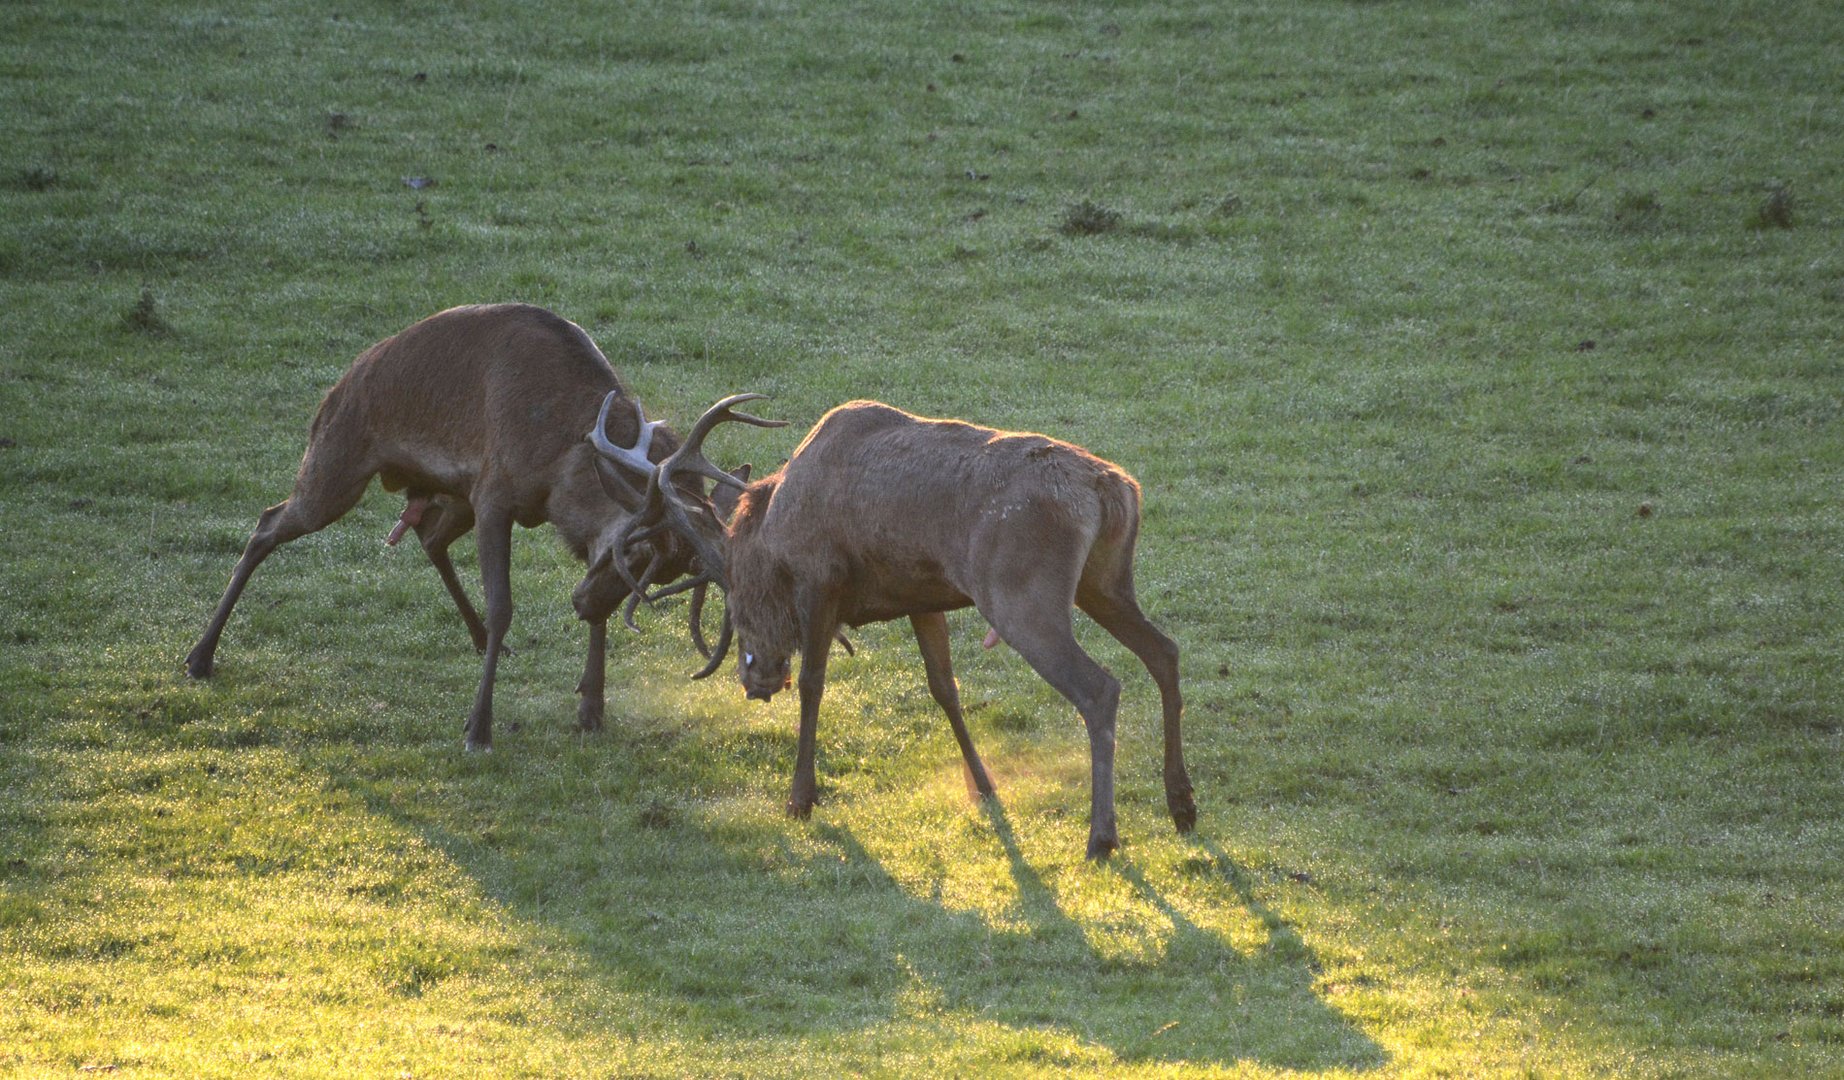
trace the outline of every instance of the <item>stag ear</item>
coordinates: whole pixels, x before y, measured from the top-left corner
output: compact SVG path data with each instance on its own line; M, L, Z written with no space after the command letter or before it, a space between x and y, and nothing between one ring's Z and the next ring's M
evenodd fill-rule
M734 515L743 492L727 484L717 484L711 494L711 500L719 520L727 523ZM746 463L730 473L739 482L746 486L749 482L752 466Z

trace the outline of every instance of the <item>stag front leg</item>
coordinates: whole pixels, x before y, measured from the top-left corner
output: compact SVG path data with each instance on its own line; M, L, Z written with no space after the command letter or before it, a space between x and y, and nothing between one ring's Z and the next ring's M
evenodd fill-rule
M947 619L943 613L935 612L910 617L923 660L928 684L932 696L947 716L953 733L963 755L964 769L970 792L978 798L991 798L995 792L993 783L974 747L964 720L952 667Z
M830 649L839 626L828 610L817 617L809 616L803 645L800 675L797 681L800 715L795 773L787 809L790 816L802 819L808 818L817 799L815 764L817 720L824 689Z
M801 819L808 818L817 799L817 786L815 765L817 720L824 687L829 641L821 644L817 650L803 654L800 677L797 684L800 714L796 765L787 810L790 816Z
M487 638L483 656L482 675L475 702L465 727L465 747L470 750L490 750L492 740L493 696L497 665L512 617L509 578L511 520L504 512L494 511L480 516L477 538L477 551L485 597Z
M605 710L605 677L608 620L632 594L614 573L608 572L606 561L596 560L572 594L572 603L579 619L589 625L588 647L583 673L575 690L579 695L577 725L579 730L590 732L602 730ZM630 566L630 573L637 578L643 576L644 566Z
M603 726L605 703L605 679L607 623L604 618L589 622L589 642L584 672L576 688L579 695L577 727L580 731L591 732L600 731Z

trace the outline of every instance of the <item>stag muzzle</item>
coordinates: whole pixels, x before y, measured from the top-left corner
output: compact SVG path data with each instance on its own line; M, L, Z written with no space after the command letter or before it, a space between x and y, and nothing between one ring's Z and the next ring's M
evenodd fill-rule
M796 683L791 673L787 673L786 667L781 667L780 678L766 673L744 673L743 678L743 697L753 700L773 700L774 696Z

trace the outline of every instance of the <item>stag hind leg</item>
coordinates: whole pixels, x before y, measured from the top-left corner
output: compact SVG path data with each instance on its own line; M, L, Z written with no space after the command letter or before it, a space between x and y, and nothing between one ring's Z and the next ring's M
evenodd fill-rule
M1063 559L1039 548L1021 559L1003 559L1013 571L977 605L990 624L1035 671L1077 708L1088 732L1091 755L1091 815L1087 857L1105 860L1118 846L1114 794L1114 764L1120 682L1081 648L1074 635L1070 612L1079 564L1075 556Z
M1170 815L1179 833L1189 833L1195 826L1197 811L1183 755L1181 725L1183 706L1179 683L1178 646L1143 614L1134 592L1130 551L1112 566L1096 566L1106 560L1092 560L1077 591L1076 604L1142 662L1158 687L1162 702L1164 758L1163 778Z
M995 794L994 784L974 747L963 717L951 662L949 633L945 614L936 612L912 616L911 622L924 663L929 691L948 718L954 736L961 750L970 791L978 797L989 798Z
M485 652L487 633L485 626L462 586L448 552L450 545L473 528L475 520L472 508L464 501L452 498L440 498L431 505L414 527L419 541L429 560L436 570L467 628L476 652Z
M1120 683L1081 649L1066 618L1060 626L1039 621L1018 621L996 610L991 621L1005 639L1040 676L1074 705L1082 717L1089 737L1091 756L1091 814L1087 857L1098 860L1107 858L1118 846L1114 796L1114 763Z
M207 678L213 673L216 647L235 604L255 569L279 546L319 530L339 519L361 499L374 470L353 468L330 462L310 446L289 499L265 510L234 569L228 585L203 635L185 659L185 668L192 678Z

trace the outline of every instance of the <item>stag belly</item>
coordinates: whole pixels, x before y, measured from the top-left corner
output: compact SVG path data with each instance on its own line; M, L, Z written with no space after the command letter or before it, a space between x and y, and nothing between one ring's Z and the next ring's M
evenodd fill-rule
M940 565L928 559L892 563L861 564L855 570L841 612L843 621L852 627L925 613L949 611L969 606L972 602L966 594L945 579Z
M412 445L402 445L391 448L383 455L385 460L378 473L386 491L395 491L404 489L455 496L464 500L468 499L478 471L476 465L444 449Z
M453 496L466 502L469 485L465 482L456 483L453 477L436 472L413 467L386 467L378 473L382 487L390 493L404 490L423 495L435 494Z
M547 503L550 495L549 473L542 469L515 470L505 466L483 470L477 463L446 450L405 444L391 452L378 473L386 491L408 490L413 493L445 495L460 499L481 510L480 499L485 499L508 514L520 527L535 528L549 520Z

